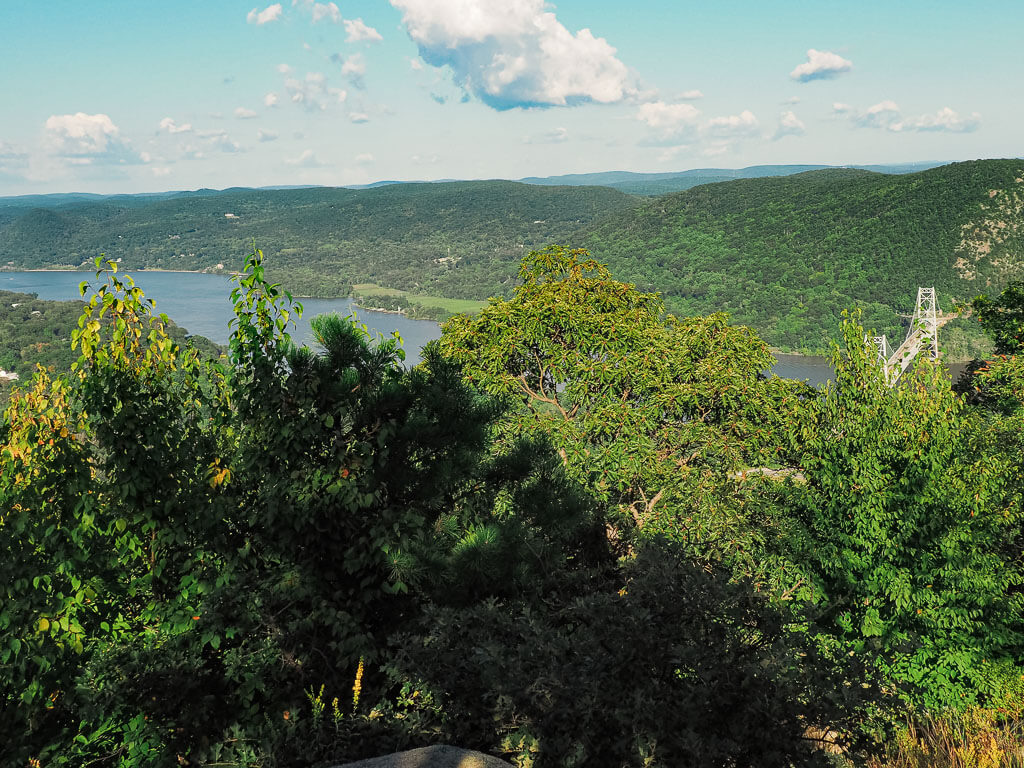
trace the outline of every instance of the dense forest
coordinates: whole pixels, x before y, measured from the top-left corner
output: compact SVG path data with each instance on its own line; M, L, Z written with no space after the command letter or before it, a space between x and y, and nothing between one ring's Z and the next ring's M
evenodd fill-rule
M842 310L860 307L865 326L901 339L919 286L937 287L943 311L1024 275L1024 165L1018 160L988 160L948 165L916 173L892 175L852 169L834 169L708 184L656 198L637 198L606 187L529 185L506 182L395 184L364 190L328 189L205 191L167 197L116 197L44 206L0 201L0 264L21 268L81 264L103 253L130 268L236 270L254 239L265 248L268 274L299 295L350 295L355 284L374 284L380 296L397 290L414 306L419 295L465 300L512 296L520 259L528 250L553 241L586 247L621 277L661 296L678 317L726 311L736 322L754 327L772 346L784 351L824 352L837 337ZM967 359L987 353L987 343L976 324L958 319L944 329L942 341L950 358Z
M865 340L859 311L841 317L833 355L837 380L823 390L765 375L771 348L752 329L729 324L724 314L674 318L660 296L623 282L582 248L550 247L522 258L513 294L449 321L418 367L407 369L397 339L373 342L362 328L334 315L314 319L317 348L295 348L286 333L297 306L266 274L262 252L254 251L235 280L230 354L216 359L175 342L142 293L112 265L70 334L76 361L68 373L39 371L11 400L0 427L0 741L11 766L326 766L409 747L449 742L502 756L520 768L569 768L1004 765L1022 750L1018 721L1024 708L1024 536L1024 283L979 296L971 307L996 350L953 389L942 370L924 358L892 388Z

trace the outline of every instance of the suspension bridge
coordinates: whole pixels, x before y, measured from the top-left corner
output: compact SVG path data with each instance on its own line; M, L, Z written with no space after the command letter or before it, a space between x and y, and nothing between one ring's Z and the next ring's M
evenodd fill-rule
M875 346L889 386L894 386L919 354L925 353L933 360L939 359L938 331L958 314L943 314L939 309L935 289L920 287L918 292L916 305L905 340L895 351L892 350L885 335L872 337L871 341Z

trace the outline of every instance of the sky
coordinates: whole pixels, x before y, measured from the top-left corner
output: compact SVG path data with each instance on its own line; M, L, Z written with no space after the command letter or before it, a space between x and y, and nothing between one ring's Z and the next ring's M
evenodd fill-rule
M254 0L50 0L46 3L0 0L0 196L52 192L122 193L239 186L363 184L379 180L514 178L615 170L663 172L769 164L867 164L1014 157L1023 155L1024 5L1020 0L983 0L973 3L938 0L558 0L291 0L253 5Z

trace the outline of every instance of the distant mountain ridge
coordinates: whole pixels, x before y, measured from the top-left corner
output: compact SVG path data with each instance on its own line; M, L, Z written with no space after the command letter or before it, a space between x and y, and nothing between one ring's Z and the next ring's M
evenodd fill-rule
M624 171L616 171L543 177L528 177L519 180L525 183L547 185L598 185L611 187L627 193L647 196L665 194L692 188L704 184L748 178L787 176L810 171L840 168L850 168L886 174L899 174L914 173L943 165L943 162L920 162L899 164L834 166L826 165L761 165L735 169L706 168L675 172L639 173Z
M737 169L705 168L671 172L652 172L611 171L513 179L489 179L493 181L517 181L527 184L547 186L606 186L630 193L630 188L642 188L647 183L666 187L660 194L690 188L701 184L745 178L754 178L791 175L808 171L835 168L852 168L890 174L913 173L946 164L942 162L918 162L914 163L834 166L817 164L759 165ZM93 193L53 193L0 197L0 207L55 207L72 203L131 198L162 199L176 197L217 195L225 192L330 188L323 185L269 185L258 187L233 187L222 190L204 188L195 190L177 190L160 192L99 194ZM409 184L448 183L471 180L447 178L434 180L380 180L364 184L341 185L343 189L364 190L385 186Z

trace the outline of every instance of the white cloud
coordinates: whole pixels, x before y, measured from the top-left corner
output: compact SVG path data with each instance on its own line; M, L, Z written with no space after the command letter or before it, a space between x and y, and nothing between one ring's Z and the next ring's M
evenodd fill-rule
M325 164L319 160L311 149L306 149L297 157L284 160L289 165L307 168L321 167Z
M750 136L757 132L759 128L758 120L750 110L745 110L738 115L725 116L713 118L707 122L706 129L709 135L721 137L729 137Z
M279 99L278 93L273 92L268 92L265 96L263 102L266 107L271 108L277 106Z
M293 73L293 68L289 65L285 63L282 63L277 66L277 70L279 73L287 75Z
M373 163L375 159L374 155L369 153L362 153L355 156L354 161L357 164L365 165Z
M774 137L777 140L788 135L801 135L805 133L806 127L804 123L797 117L793 111L789 110L784 112L780 115L779 124Z
M896 132L907 131L930 132L951 132L960 133L971 132L977 129L980 123L980 115L976 112L968 116L962 116L947 106L932 115L922 115L917 117L904 119L890 125L888 129Z
M851 70L853 66L852 62L832 52L809 49L807 53L807 61L797 66L790 74L791 78L800 82L808 82L820 79L831 79L836 77L840 74Z
M696 124L700 111L689 104L670 104L662 101L644 103L637 109L636 118L650 127L660 131L666 135L678 133L681 129L689 128Z
M410 68L415 71L419 71L423 70L423 64L421 60L417 58L409 58Z
M345 19L343 22L347 35L345 41L350 43L363 41L372 42L381 41L383 38L377 30L365 24L361 18L351 20Z
M704 95L702 91L698 89L693 89L682 92L678 96L678 100L698 100L704 98Z
M800 97L796 96L792 96L788 98L782 103L789 105L794 105L800 103Z
M256 134L258 142L269 142L278 139L279 135L275 132L267 130L258 129Z
M159 126L160 130L165 131L170 134L186 133L192 131L192 125L189 123L178 125L174 119L170 117L165 117L160 122Z
M885 100L873 105L863 112L853 114L851 118L856 125L863 127L888 127L899 120L900 108L893 100Z
M114 164L119 165L141 163L141 158L120 135L120 131L107 114L91 115L80 112L70 115L54 115L48 118L45 124L44 146L49 154L62 158L73 165Z
M334 104L343 103L347 98L347 91L330 85L325 74L317 72L308 72L303 79L293 78L286 78L284 82L284 88L289 99L292 103L299 104L311 111L324 110Z
M196 131L196 136L205 142L206 148L226 153L235 153L243 151L241 145L237 142L231 139L226 130L222 129L213 129L209 130L202 130ZM206 153L192 151L193 157L203 157Z
M845 114L849 113L853 111L853 107L848 104L840 102L834 102L832 106L834 113L839 114Z
M366 113L354 112L349 115L350 122L357 124L368 123L370 119Z
M259 12L257 8L253 8L247 15L247 21L249 24L262 25L278 20L281 16L282 12L282 4L276 3Z
M326 20L336 24L342 22L342 17L338 6L333 2L329 2L325 4L317 3L313 3L312 8L312 22L316 23L322 20Z
M524 137L524 144L543 144L562 143L569 140L569 131L564 127L558 127L549 131L540 134Z
M238 119L252 119L258 116L256 112L252 110L242 107L237 107L234 111L234 116Z
M155 177L164 177L170 175L172 171L171 167L163 166L155 166L150 169L152 173Z
M588 28L573 34L546 7L545 0L390 0L391 4L403 12L403 21L423 60L436 67L449 66L458 85L493 108L569 106L588 102L609 103L621 102L636 92L634 77L616 55L616 50L605 39L595 37Z
M354 53L343 60L341 67L341 74L351 77L359 77L367 74L367 59L360 53Z

